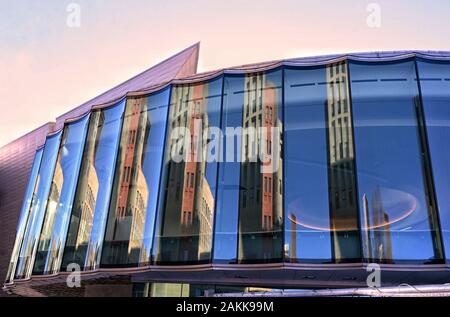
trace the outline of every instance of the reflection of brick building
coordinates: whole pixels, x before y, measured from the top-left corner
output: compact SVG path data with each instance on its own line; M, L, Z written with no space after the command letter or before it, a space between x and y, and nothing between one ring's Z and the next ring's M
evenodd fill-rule
M148 188L144 173L143 173L141 168L137 171L136 190L132 194L130 198L130 206L132 213L132 221L130 231L128 253L129 255L134 251L140 251L142 246L142 242L144 234L144 228L146 217L148 198Z
M267 78L264 73L245 77L245 89L243 106L243 124L244 132L242 138L242 156L243 160L241 167L239 218L239 259L263 258L268 260L275 257L279 257L281 250L274 250L279 244L274 242L274 234L281 230L282 216L282 203L281 184L282 180L281 143L281 121L278 117L279 97L278 89ZM260 158L260 153L265 153L273 157L278 157L274 160L262 162ZM274 172L262 170L263 166L269 167L274 164ZM273 140L272 128L279 128L273 131L279 134ZM255 133L249 133L252 129Z
M64 254L62 267L66 266L70 263L74 262L82 266L84 265L88 243L92 227L97 197L99 189L99 182L95 166L95 160L96 146L94 141L96 136L100 134L102 123L104 119L103 114L99 111L91 113L89 128L83 158L83 163L80 170L80 180L77 186L77 192L74 201L72 213L69 228L77 228L76 231L68 231L66 243L66 251Z
M359 244L358 222L358 216L354 168L354 154L352 134L352 121L349 102L349 87L346 62L327 66L327 95L326 111L328 119L329 172L330 218L331 233L333 242L334 257L338 260L341 258L351 259L360 257L359 248L354 246Z
M56 213L58 206L61 192L64 180L63 173L60 162L61 158L59 155L56 164L50 192L47 204L46 219L43 228L42 227L40 241L44 241L48 243L51 237L52 229L54 224Z
M156 71L149 71L135 77L58 119L57 126L63 127L65 118L74 118L97 105L111 104L129 92L125 99L130 100L141 94L153 94L164 88L168 92L157 103L166 110L167 96L175 96L170 109L180 106L181 110L171 111L178 117L163 123L165 129L167 124L191 127L191 120L197 118L194 110L198 95L193 86L207 81L221 83L214 96L223 101L217 108L217 116L212 112L198 116L206 127L208 116L211 124L217 121L223 126L247 124L256 127L280 126L279 121L270 120L270 99L281 101L274 108L272 114L281 113L283 96L274 89L268 79L278 77L277 82L289 83L285 74L292 69L302 78L300 82L286 85L285 106L290 108L286 132L305 129L305 133L294 135L306 139L301 148L295 148L296 142L290 143L288 153L289 171L302 163L302 169L308 169L303 176L296 173L285 184L289 189L285 198L287 203L294 201L301 209L292 220L290 233L288 218L284 227L280 229L281 196L275 193L276 179L285 181L286 176L280 173L260 173L261 163L248 162L216 165L191 165L166 161L164 167L160 162L161 157L145 166L145 176L155 175L156 179L149 179L149 193L156 193L151 202L159 210L148 209L146 247L142 252L149 266L130 269L125 267L136 267L142 263L117 263L117 270L92 270L95 266L81 273L82 287L70 289L64 283L66 267L62 266L59 274L8 283L4 288L19 295L73 295L78 296L135 294L135 289L140 289L143 283L155 293L174 294L172 285L157 285L161 283L181 283L176 287L179 294L186 294L185 283L191 283L189 295L202 290L207 297L226 289L241 293L250 284L262 291L275 287L305 289L366 287L365 261L356 257L361 239L352 239L359 216L356 206L367 206L365 215L370 217L367 225L361 225L362 230L370 228L369 234L385 229L391 232L392 238L384 233L384 238L391 239L396 249L392 251L394 257L392 265L383 266L383 285L392 286L399 281L428 285L419 290L442 292L449 278L442 248L447 227L435 224L438 216L446 216L435 198L441 194L433 190L443 188L442 183L433 181L429 154L438 161L446 158L436 148L430 150L425 129L430 122L421 113L429 98L435 97L435 89L418 94L420 82L416 75L442 80L427 80L423 86L445 84L444 75L434 71L426 76L422 72L424 63L441 64L441 58L450 54L441 52L423 54L418 52L356 54L309 58L242 66L186 78L186 73L195 68L197 49L155 67ZM123 116L101 133L96 129L103 129L97 108L92 114L94 123L89 126L89 136L84 148L81 172L73 180L76 185L75 201L65 200L66 206L73 205L68 241L64 253L71 255L71 248L85 249L73 262L84 262L90 241L88 259L99 258L98 250L107 247L108 240L103 240L104 225L115 224L115 217L125 221L128 216L127 207L131 204L142 205L146 198L131 198L132 184L127 191L127 202L117 200L113 193L115 187L119 196L121 181L112 184L113 162L126 162L122 157L126 151L117 151ZM0 243L0 254L9 254L13 236L11 227L21 198L13 192L21 193L22 179L27 178L29 149L35 149L35 133L21 141L0 151L0 221L5 236ZM32 267L36 249L35 239L41 229L43 215L41 202L47 200L55 161L53 155L51 162L45 160L40 170L42 180L37 193L33 208L24 208L22 219L40 217L24 226L30 235L23 237L23 230L19 230L17 242L21 259L15 252L10 263L19 262L19 266ZM355 99L358 103L358 115L363 128L356 128L361 157L374 159L360 167L360 190L373 186L361 194L361 199L366 193L368 202L357 204L354 193L354 155L352 135L349 131L351 115L342 110L349 106L348 77L342 63L326 67L326 62L352 59ZM384 153L382 145L373 154L365 141L390 132L378 123L377 131L367 131L366 120L379 120L389 120L395 130L409 135L404 150L411 154L411 160L402 165L401 153ZM286 258L271 259L274 264L262 265L271 257L275 257L283 236L289 243L289 233L298 238L296 244L292 241L289 255L296 255L301 264L285 263ZM135 212L130 223L129 241L125 249L127 254L138 246L143 212ZM390 257L389 241L379 241L374 258ZM319 226L302 226L303 215L310 216L311 224L321 216L314 212L318 208L327 213L324 221L317 221ZM220 202L215 234L210 231L215 199ZM381 180L376 177L388 178L380 181L406 192L388 193L381 183L379 191L373 185ZM158 260L189 261L190 266L180 263L175 267L160 266ZM136 168L136 192L145 192L143 179L140 175L140 168ZM330 262L330 251L335 258L346 257L353 265L338 265ZM256 140L244 142L244 146L266 147L275 151L274 147ZM213 94L204 97L208 86L203 86L199 106L203 107ZM250 259L259 262L256 266L240 266L236 261ZM409 219L396 216L390 203L398 204L398 212L407 211L403 216ZM158 134L165 147L172 145L166 135ZM215 238L214 257L210 257L211 235ZM375 110L361 113L372 104L380 106L379 113ZM316 101L325 94L329 100L316 107ZM96 202L99 208L95 211L96 227L92 229L92 219ZM373 223L389 223L390 228L373 227ZM392 113L389 104L397 101L399 109ZM323 158L329 149L330 156L324 171ZM388 60L392 60L392 70L383 70ZM314 292L298 292L287 295L314 295ZM407 127L397 126L399 118L408 123ZM318 175L314 185L306 175ZM202 259L212 260L207 265L197 266ZM321 109L326 111L330 125L322 117ZM415 96L419 102L415 108L410 102ZM117 203L121 205L119 210L107 207ZM105 221L109 210L114 221ZM297 199L311 194L311 201ZM213 171L220 171L217 179L212 179ZM93 160L96 146L99 146L95 164ZM396 265L404 261L411 261L412 265ZM0 261L0 274L4 268L4 261ZM54 146L45 149L56 154ZM295 87L308 87L307 89L289 90ZM382 82L394 85L384 88ZM397 177L388 173L402 172ZM373 76L379 68L381 76ZM184 89L176 85L192 85ZM31 190L24 199L30 200ZM430 283L440 283L431 289ZM244 105L249 113L243 115ZM417 131L417 139L410 134ZM327 171L328 180L322 178ZM348 241L354 242L351 250ZM383 91L391 86L393 91ZM19 268L19 278L24 276ZM355 92L359 89L363 98ZM327 196L324 204L322 199L323 195ZM332 291L327 294L343 294ZM156 192L154 185L162 190ZM305 106L309 109L294 109ZM98 164L107 160L109 164ZM375 170L367 171L372 165ZM328 140L322 143L324 135ZM298 155L307 152L312 155ZM284 295L277 291L274 295ZM329 220L332 228L327 227ZM266 76L257 73L266 72ZM147 166L153 173L148 173Z
M48 250L49 244L51 237L52 230L54 223L60 197L63 181L64 180L59 157L55 167L55 169L48 200L46 210L46 214L44 223L41 232L39 249Z
M142 169L142 165L144 157L144 150L146 137L150 128L150 121L148 117L147 106L147 98L141 98L139 99L131 99L126 111L126 118L122 129L127 133L126 137L122 137L122 142L127 144L121 144L121 151L125 150L120 180L118 200L116 208L116 227L114 231L115 235L112 240L125 241L129 240L128 249L128 255L134 252L132 257L137 259L141 248L144 231L145 218L147 213L148 193L149 189ZM121 226L125 227L121 232Z
M61 157L62 153L60 151L56 164L46 209L45 219L42 228L35 260L34 271L37 272L44 272L46 259L48 252L51 252L49 259L48 267L51 267L56 256L55 250L56 246L54 245L50 245L53 228L56 217L56 213L58 209L61 192L64 180L63 172L61 166ZM53 241L54 244L57 241Z
M198 211L199 231L200 232L199 239L199 256L201 257L210 253L211 252L212 244L213 213L214 207L214 197L211 191L210 186L206 178L204 176L201 181L202 184L201 191L202 194L200 200L197 204Z
M206 175L206 162L201 156L206 146L206 140L203 140L203 130L209 127L207 110L208 85L197 85L186 87L178 87L173 90L170 122L172 130L181 127L186 127L190 134L185 136L190 139L191 149L177 148L177 144L181 143L184 137L180 134L178 140L170 139L169 149L171 153L176 150L185 155L185 159L181 162L175 162L168 157L168 176L166 192L164 214L161 237L158 247L166 251L159 255L157 260L166 261L195 261L209 259L212 242L212 224L214 205L214 199Z
M79 210L80 214L78 231L75 246L77 250L81 246L86 246L89 240L91 231L99 186L98 176L95 167L95 157L96 147L94 144L90 144L87 148L88 153L84 154L88 158L88 162L85 166L85 170L81 170L80 174L88 176L83 178L84 182L81 188L78 189L78 197L76 198L75 205ZM92 114L90 126L91 131L89 131L88 142L92 142L95 136L100 134L99 126L103 120L103 115L100 111Z
M139 254L141 249L148 201L149 189L142 168L147 137L148 133L151 128L147 110L147 98L133 98L128 101L123 122L121 142L119 149L119 164L116 173L118 180L113 197L116 197L116 201L111 204L110 220L108 223L108 228L105 239L107 247L104 251L107 263L119 262L120 263L136 263L139 259Z
M77 235L77 239L75 244L76 248L77 248L88 243L93 220L94 210L95 212L96 199L99 187L98 179L97 174L93 165L89 163L87 174L87 181L84 188L83 193L83 198L80 199L78 207L80 208L81 213L80 222Z

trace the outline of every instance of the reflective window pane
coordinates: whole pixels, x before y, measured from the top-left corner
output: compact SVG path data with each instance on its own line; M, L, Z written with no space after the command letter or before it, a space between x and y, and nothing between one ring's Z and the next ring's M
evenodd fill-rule
M282 140L282 87L281 70L266 73L252 74L244 76L225 76L222 124L222 130L225 134L224 139L224 161L219 168L219 185L214 247L214 261L228 263L265 263L282 261L282 199L283 195Z
M285 69L285 125L286 156L285 205L286 212L285 225L285 248L286 260L290 262L317 262L321 263L358 261L360 257L360 239L358 227L358 213L355 184L353 143L346 63L339 63L328 67L303 69Z
M414 61L382 64L351 62L350 67L353 113L355 128L355 143L358 175L359 199L361 206L361 223L365 257L371 261L388 263L411 262L432 262L442 257L436 238L435 212L430 206L425 174L421 140L418 125L416 109L419 105L419 96Z
M30 211L28 223L26 228L17 266L16 271L16 279L29 278L31 275L39 237L47 204L47 199L50 191L52 179L58 152L62 131L48 137L47 138L43 152L41 164L39 170L35 192L35 196L33 196L30 207Z
M6 281L10 282L14 279L14 275L18 259L19 252L23 241L24 233L27 227L29 220L30 211L30 207L34 197L36 196L36 192L38 187L37 184L38 183L37 178L42 157L43 151L42 148L38 150L37 149L34 159L29 178L21 211L17 228L15 241L8 270Z
M227 140L224 135L223 146L224 157L227 152L232 153L233 163L228 158L227 162L221 162L219 165L217 202L217 211L215 217L214 248L213 261L221 263L236 263L237 259L238 231L239 192L240 164L238 160L241 156L241 148L240 144L241 140L239 137L233 137L234 145L227 146ZM222 132L225 127L236 128L242 127L243 95L244 77L225 76L224 83L222 113Z
M205 154L210 151L210 141L218 137L213 134L211 130L220 126L220 118L222 79L220 78L207 83L176 86L172 88L170 115L169 121L170 127L167 143L167 150L163 176L158 221L155 234L154 251L154 258L157 264L187 263L191 264L209 262L211 257L213 222L216 192L217 160L209 160Z
M426 121L428 140L430 152L436 196L438 207L445 253L447 259L450 259L450 152L450 63L425 61L418 61L418 65L422 96L424 112L424 116Z
M65 270L69 264L74 263L85 269L94 269L99 265L102 243L106 222L112 185L121 128L122 116L124 111L125 99L114 106L100 110L96 110L91 113L87 137L82 160L75 198L66 241L61 270Z
M163 158L163 153L170 88L159 93L142 98L128 98L122 130L115 175L114 187L110 205L108 223L103 247L102 266L119 266L144 264L149 262L156 210L160 177Z
M85 140L89 116L88 115L76 122L66 125L62 138L49 195L43 224L33 269L33 274L53 274L58 272L62 255L67 228L70 218L76 186Z

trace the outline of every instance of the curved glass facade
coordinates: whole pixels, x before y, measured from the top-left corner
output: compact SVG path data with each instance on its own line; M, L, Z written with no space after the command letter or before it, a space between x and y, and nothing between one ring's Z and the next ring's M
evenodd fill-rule
M429 169L427 165L424 135L421 129L420 112L421 104L414 60L400 62L373 64L357 62L350 62L352 104L355 129L355 141L359 199L361 206L362 238L365 259L383 263L398 263L410 261L427 263L442 260L442 250L438 235L437 215L432 196L432 185L428 180Z
M128 98L123 123L116 167L112 196L110 203L108 221L103 248L101 263L102 267L127 266L149 263L156 211L166 129L170 89L146 97Z
M113 180L117 151L118 151L122 120L125 104L125 99L114 106L100 110L96 110L91 113L88 131L85 143L80 173L75 196L74 205L67 235L61 270L65 269L69 264L74 263L85 269L95 269L100 262L101 251Z
M358 205L356 197L355 168L351 109L349 93L347 63L340 63L317 68L285 69L285 136L286 144L285 167L286 171L285 190L285 212L286 216L285 227L286 240L285 245L286 258L287 262L336 263L361 261L361 252L358 221Z
M227 71L209 79L176 81L156 92L130 95L111 105L95 108L83 117L66 123L63 130L48 136L44 148L37 150L23 204L7 280L27 278L34 274L53 274L73 268L74 263L85 271L101 268L189 265L302 264L378 263L387 264L444 264L450 253L450 170L448 166L450 159L450 62L409 56L390 60L378 58L349 58L305 65L287 63L264 69Z
M211 257L213 221L215 206L217 169L217 160L207 160L205 155L209 150L207 143L212 133L209 127L218 127L220 123L220 118L222 78L210 82L191 85L181 85L173 87L171 97L167 146L164 162L164 175L162 179L162 184L159 214L156 226L154 246L154 261L159 264L186 263L200 263L210 261Z
M23 238L15 274L16 278L29 278L32 274L38 243L48 201L48 197L52 186L52 180L58 153L59 146L62 134L62 130L48 137L43 150L41 162L32 199L30 205L27 226Z
M450 169L449 165L450 159L450 148L449 144L450 136L450 62L444 62L420 60L417 62L424 113L423 113L426 124L428 141L437 202L443 242L446 258L450 260Z
M43 150L42 148L38 150L37 149L33 162L23 203L16 232L16 237L7 274L6 281L11 281L14 279L16 267L21 246L23 241L24 233L28 225L29 218L30 212L30 207L36 194L38 179L38 174L42 158Z
M282 185L283 179L282 146L283 131L282 124L282 69L269 72L235 76L225 76L224 83L222 115L223 149L223 162L219 164L218 200L214 238L214 262L219 263L266 263L282 261L282 246L283 242L282 225L283 218L282 209Z
M47 203L43 225L41 231L33 270L33 274L50 274L58 272L62 255L64 248L64 243L72 209L73 202L84 145L89 116L88 115L76 122L68 124L64 129L55 168Z

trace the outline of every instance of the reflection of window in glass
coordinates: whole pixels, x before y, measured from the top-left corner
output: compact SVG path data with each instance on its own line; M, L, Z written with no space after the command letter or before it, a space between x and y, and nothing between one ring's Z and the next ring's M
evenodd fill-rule
M185 118L184 123L190 134L185 137L190 137L192 147L187 160L178 163L171 160L167 157L164 167L165 175L170 175L176 182L169 181L163 177L160 197L158 218L156 228L153 254L157 263L169 263L186 262L193 263L210 261L211 256L213 216L215 207L215 193L217 166L216 162L208 163L204 161L198 162L195 158L201 156L199 151L206 149L207 139L203 139L202 131L197 131L194 125L200 121L203 130L213 126L219 126L222 82L220 78L209 83L177 86L172 88L172 97L171 118L181 117ZM172 130L180 126L180 122L171 122ZM174 184L183 184L186 190L180 191ZM177 107L176 103L185 103L187 107ZM170 148L173 141L168 139ZM207 208L202 207L205 203Z
M31 276L37 250L38 243L46 209L48 204L48 199L52 185L52 179L58 154L59 144L61 139L62 131L47 137L44 148L41 162L37 178L36 193L31 202L29 214L29 220L25 231L16 269L16 279L28 278Z
M350 129L347 129L351 121L351 116L350 109L342 108L342 104L349 94L349 88L346 84L347 73L345 63L327 66L327 81L331 82L333 93L327 93L328 119L328 123L332 127L329 131L328 142L328 146L333 149L333 154L329 164L329 180L330 194L334 196L332 200L330 221L331 220L333 251L335 261L342 261L355 260L360 257L360 244L358 218L358 206L354 204L350 204L351 200L347 199L349 191L353 193L356 185L354 174L354 155L347 146L348 152L344 147L345 143L351 143L353 139ZM336 106L337 112L333 111ZM334 72L330 70L334 68Z
M160 170L163 158L163 146L166 135L166 121L168 108L169 88L160 92L145 97L133 98L128 98L122 126L122 135L119 149L113 188L102 255L102 266L110 266L125 265L136 266L140 263L148 264L150 258L153 230L160 176ZM131 143L127 148L125 145L127 133L132 135ZM127 173L123 177L119 172L125 166ZM116 209L120 209L120 213L116 213Z
M62 255L67 227L71 212L81 160L86 134L89 115L76 122L73 122L67 125L64 130L57 160L55 168L43 226L41 231L39 243L33 270L33 274L52 274L58 272Z
M194 173L191 173L190 176L190 188L193 188L194 186Z
M345 151L343 146L352 142L351 130L344 129L351 121L351 115L348 108L340 106L349 93L344 79L347 75L345 67L338 64L316 69L286 69L285 74L286 149L286 180L285 197L286 219L285 223L286 257L292 262L344 262L360 260L360 248L357 206L347 199L348 195L355 192L354 160L350 145ZM328 83L325 85L310 85L312 81L316 83Z
M237 252L237 260L242 263L272 262L281 260L282 238L281 233L282 211L282 203L281 196L271 194L273 183L282 179L282 168L274 168L275 172L266 172L262 169L264 164L258 154L262 151L268 154L276 155L278 163L281 164L281 148L273 146L271 128L282 129L281 107L282 103L281 86L281 72L277 71L265 74L253 74L238 78L228 79L234 86L227 86L229 91L225 93L228 97L224 104L224 120L227 126L239 127L244 126L254 127L258 131L262 129L268 132L264 138L259 135L250 137L250 147L248 152L246 148L247 137L242 135L242 140L244 156L242 162L236 164L228 162L221 163L220 169L222 174L221 206L219 212L228 212L222 217L229 217L227 223L231 224L232 217L230 210L237 210L237 219L238 233L237 250L227 249L225 242L234 233L224 234L219 233L224 226L218 225L219 234L216 237L217 258L224 259L219 253L228 254L228 260L232 260L231 252ZM250 93L253 99L260 100L261 107L251 109L253 113L252 117L246 117L242 104ZM247 201L237 204L237 209L232 205L241 198ZM242 92L243 85L249 88ZM274 224L269 224L270 220Z
M420 108L419 93L416 78L415 61L403 61L396 63L364 63L354 62L350 63L353 115L355 126L355 146L358 172L359 200L362 205L361 211L363 242L365 257L372 261L388 263L407 262L431 263L439 261L442 257L442 252L437 234L436 215L433 203L429 204L430 184L427 178L428 173L422 152L424 139L418 125L418 118L416 110Z
M88 131L85 144L72 213L69 226L61 269L65 270L68 264L75 263L86 269L96 267L99 263L110 196L117 148L118 148L121 122L125 102L124 100L113 106L102 110L96 110L91 113Z

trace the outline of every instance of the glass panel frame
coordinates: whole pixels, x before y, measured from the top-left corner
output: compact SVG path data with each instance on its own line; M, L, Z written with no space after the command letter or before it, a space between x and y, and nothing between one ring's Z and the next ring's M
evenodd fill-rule
M33 198L36 194L37 188L37 179L39 171L43 153L43 148L41 148L36 151L26 189L21 211L17 228L16 233L15 241L6 278L6 282L12 282L14 279L19 254L23 241L25 231L28 225L30 213L30 209Z
M90 117L88 130L83 155L71 218L68 230L61 267L61 271L67 270L69 265L76 268L79 266L81 270L93 270L99 266L108 211L118 150L126 97L111 106L93 110Z
M436 214L433 204L432 189L427 177L426 153L420 119L420 96L417 83L415 60L412 58L399 61L381 62L372 62L350 61L351 89L354 124L356 156L363 245L365 261L392 264L410 263L415 264L441 263L442 253L437 236L439 231L436 225Z
M104 241L101 267L123 267L144 266L150 263L152 245L162 169L165 144L167 136L167 124L170 95L170 87L147 96L128 97L121 135L121 139L115 173L115 178Z
M30 210L29 220L26 228L17 266L16 269L15 278L18 279L30 278L32 273L39 237L43 222L48 197L50 190L52 178L54 171L58 153L59 146L62 134L62 130L54 133L46 138L43 154L37 178L36 193L31 203Z
M161 181L160 197L152 251L153 263L157 265L192 264L202 264L211 262L214 221L216 202L217 170L218 163L214 155L209 158L205 155L214 147L215 151L220 151L220 144L216 147L216 143L211 141L213 134L212 129L220 127L223 80L221 76L208 81L183 85L176 85L172 87L167 139L165 153L164 171Z
M57 160L53 176L42 228L33 269L33 275L50 274L54 274L59 271L62 255L64 248L67 229L71 215L76 186L79 177L79 173L89 120L90 113L75 121L68 123L64 127Z
M244 74L225 74L222 107L222 130L224 134L224 161L219 164L217 203L214 238L214 263L235 264L277 263L283 261L283 205L282 192L278 191L278 182L283 183L283 96L282 67L265 72Z
M442 240L444 254L448 264L450 260L450 210L449 206L450 188L448 181L450 178L450 170L447 165L450 160L449 140L450 138L450 61L440 61L417 58L416 62L423 108L423 116L425 124L430 158L431 172L431 177L433 180L436 201L439 217L440 237Z
M346 61L338 63L312 67L285 67L285 74L285 176L285 261L292 263L353 263L362 261L356 179L350 94L348 84L348 72Z
M66 269L70 263L78 264L82 270L93 270L99 267L120 267L156 265L305 263L325 264L367 262L390 264L441 264L450 259L450 185L448 187L450 151L446 140L450 138L450 62L410 58L396 61L345 61L326 65L306 67L283 66L263 72L225 74L205 82L171 85L150 95L129 97L107 107L96 109L48 136L44 147L36 151L17 228L16 237L6 280L28 278L33 274L53 274ZM202 152L213 137L211 132L198 143L197 120L201 121L201 129L216 127L221 129L220 142L214 144L218 162L192 161L192 157ZM180 126L189 128L190 161L181 163L172 161L174 153L185 155L188 151L182 137L172 131ZM76 149L69 166L64 167L63 157L71 130L78 125L81 129L72 136ZM277 162L277 171L262 172L265 164L260 153L271 156L270 164ZM245 128L260 128L267 133L273 127L278 128L276 135L249 134ZM152 110L157 122L151 122ZM71 171L66 179L65 168Z

